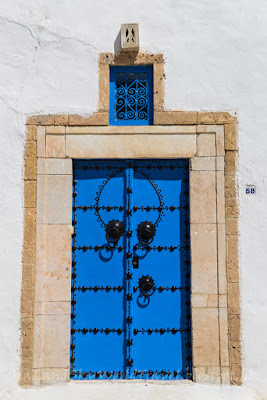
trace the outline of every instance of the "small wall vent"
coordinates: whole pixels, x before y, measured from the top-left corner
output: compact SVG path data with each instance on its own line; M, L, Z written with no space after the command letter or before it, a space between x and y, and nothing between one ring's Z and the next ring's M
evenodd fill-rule
M138 52L139 50L139 28L138 24L122 24L121 27L121 51L124 52Z

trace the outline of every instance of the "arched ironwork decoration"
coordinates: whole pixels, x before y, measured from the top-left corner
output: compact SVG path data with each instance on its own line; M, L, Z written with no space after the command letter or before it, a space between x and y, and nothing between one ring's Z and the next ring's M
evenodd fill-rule
M100 199L103 192L103 191L112 178L113 178L120 173L125 169L122 165L118 168L107 177L98 188L99 189L97 193L96 194L95 200L96 202L94 206L95 212L102 227L106 229L107 224L105 223L100 214L101 207L99 205ZM142 168L138 169L135 165L134 167L134 171L139 173L148 180L157 195L159 202L159 207L157 207L158 212L158 216L157 220L153 223L152 223L155 228L156 228L162 219L164 204L163 200L163 196L161 195L161 191L158 187L157 185L147 172L144 172ZM114 169L115 168L110 165L110 169ZM150 243L145 243L148 244Z

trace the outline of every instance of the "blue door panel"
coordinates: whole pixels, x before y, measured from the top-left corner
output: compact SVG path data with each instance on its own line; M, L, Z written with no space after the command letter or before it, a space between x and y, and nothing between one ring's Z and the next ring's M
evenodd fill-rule
M76 286L78 287L89 286L94 287L99 285L104 287L109 286L113 287L123 285L124 283L124 272L122 267L123 263L124 256L123 252L113 251L107 251L106 248L97 251L93 251L87 250L86 252L80 251L76 251L76 261L79 266L79 273L76 278Z
M137 349L140 348L144 349L143 352L137 351L133 351L134 365L133 363L134 370L138 370L137 378L141 378L142 370L146 374L146 378L149 378L148 373L149 371L157 372L157 374L153 374L155 379L159 379L159 376L163 378L161 375L161 371L172 372L179 370L179 367L182 363L182 353L180 350L183 346L181 334L172 335L171 333L161 335L160 333L152 333L151 335L139 334L135 337L135 344ZM164 375L164 379L168 379L168 375Z
M83 328L105 328L116 328L114 329L123 328L124 306L124 295L123 290L120 292L111 290L108 292L105 290L93 290L84 292L80 291L77 291L76 300L79 305L76 309L76 318L75 316L76 326ZM116 312L110 312L113 308Z
M96 231L94 232L89 228L94 226L96 221L97 216L91 211L82 212L79 210L77 210L77 215L76 220L79 227L76 237L79 245L79 250L85 251L90 249L85 248L89 245L94 248L93 250L97 250L94 246L103 247L104 252L102 251L100 256L102 256L105 258L109 258L110 254L105 254L110 252L112 249L108 247L109 243L107 243L106 236L104 229L99 230L99 232ZM114 212L109 214L111 219L122 219L122 213L117 212L113 211ZM123 238L119 238L118 245L114 251L118 249L119 246L123 246L124 244ZM101 215L102 220L107 219Z
M98 379L107 379L110 377L101 371L111 371L116 373L117 377L119 372L122 373L124 368L124 335L116 332L107 334L103 333L89 333L85 334L81 333L75 333L75 344L76 342L75 353L76 362L79 367L77 371L81 371L85 375L75 375L75 379L91 379L93 372L95 377L95 373L99 373Z
M161 292L160 294L158 291L151 296L151 298L145 299L138 290L133 299L133 313L135 325L139 329L146 329L153 328L151 329L170 328L180 328L182 323L178 320L180 316L179 313L179 309L181 309L181 292L178 290L175 292L168 291L167 293ZM157 284L156 280L155 282L156 286ZM173 324L175 320L176 324Z
M162 379L167 380L191 378L190 268L189 219L189 183L188 160L74 160L73 199L73 218L74 232L73 237L71 343L71 379ZM109 230L108 226L113 226L113 231ZM150 237L146 238L148 228Z

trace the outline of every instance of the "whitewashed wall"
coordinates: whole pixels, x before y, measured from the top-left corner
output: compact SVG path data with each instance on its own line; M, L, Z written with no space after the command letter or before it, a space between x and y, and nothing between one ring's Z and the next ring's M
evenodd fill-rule
M144 0L125 1L117 0L0 0L0 132L1 136L0 157L1 178L0 195L0 252L1 256L0 305L0 398L7 399L84 399L188 399L254 399L266 399L267 393L267 195L265 180L267 176L267 0ZM112 51L121 23L138 22L140 26L141 50L152 52L164 52L166 59L167 94L166 103L167 108L186 110L237 110L239 117L240 165L239 169L241 210L240 225L241 235L240 248L242 283L242 308L244 355L244 384L242 388L215 387L202 385L171 384L167 389L165 384L154 385L137 382L129 386L125 383L105 382L101 385L93 383L73 383L60 386L26 390L18 389L20 325L19 321L21 270L23 183L24 126L27 114L68 113L89 114L96 110L98 94L97 60L99 52ZM257 184L257 193L254 197L245 196L245 183Z

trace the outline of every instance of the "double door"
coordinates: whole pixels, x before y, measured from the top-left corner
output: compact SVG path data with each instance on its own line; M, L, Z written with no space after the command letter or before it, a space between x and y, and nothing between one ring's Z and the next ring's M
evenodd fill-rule
M180 379L191 378L190 298L189 204L188 160L78 160L73 162L73 223L74 229L72 249L72 290L71 339L71 379Z

